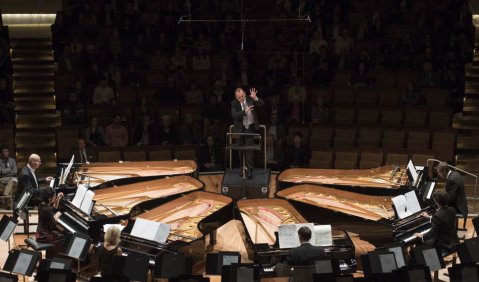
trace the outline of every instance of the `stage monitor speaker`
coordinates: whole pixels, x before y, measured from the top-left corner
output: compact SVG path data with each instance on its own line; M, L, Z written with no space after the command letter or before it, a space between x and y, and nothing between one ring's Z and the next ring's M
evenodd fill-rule
M217 275L221 275L222 267L225 265L230 265L234 263L240 263L241 261L241 257L239 252L220 252L216 253L208 253L206 259L206 274Z
M269 186L270 170L255 169L253 175L252 179L243 179L240 175L240 169L227 170L225 171L221 186L221 193L232 198L236 200L244 198L269 198Z

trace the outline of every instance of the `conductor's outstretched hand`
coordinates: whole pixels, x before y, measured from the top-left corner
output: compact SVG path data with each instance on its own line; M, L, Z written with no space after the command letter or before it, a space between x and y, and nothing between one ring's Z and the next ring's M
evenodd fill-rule
M248 91L250 91L250 97L255 100L259 99L257 97L257 93L258 91L254 88L252 88Z

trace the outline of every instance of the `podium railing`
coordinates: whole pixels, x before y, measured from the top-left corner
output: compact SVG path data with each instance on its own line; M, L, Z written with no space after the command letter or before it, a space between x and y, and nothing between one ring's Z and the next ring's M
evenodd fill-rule
M232 150L245 151L249 150L256 151L260 151L262 146L264 151L263 155L264 159L264 170L268 169L267 168L267 156L266 129L266 125L258 125L262 131L264 138L262 138L261 133L250 133L232 132L234 125L230 125L229 130L226 135L226 139L228 143L226 147L229 151L229 158L230 170L232 170ZM251 145L245 144L234 144L233 141L234 139L247 138L247 137L252 138L255 140L259 140L258 143L250 144Z

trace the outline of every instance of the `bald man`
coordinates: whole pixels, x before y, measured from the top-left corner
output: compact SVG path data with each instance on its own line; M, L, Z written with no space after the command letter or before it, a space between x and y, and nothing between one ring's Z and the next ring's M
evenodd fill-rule
M27 165L21 169L18 178L18 185L15 197L16 204L25 190L29 192L33 195L32 196L30 203L34 205L41 203L42 199L42 192L39 186L39 184L45 183L52 180L52 177L43 178L41 179L37 178L35 171L39 168L41 163L41 159L39 155L35 154L31 154L28 161Z

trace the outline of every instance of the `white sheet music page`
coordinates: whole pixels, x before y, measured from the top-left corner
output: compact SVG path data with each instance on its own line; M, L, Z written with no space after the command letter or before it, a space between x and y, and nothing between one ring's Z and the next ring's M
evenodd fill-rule
M282 225L278 226L279 247L282 249L287 248L294 248L300 246L299 238L297 232L297 228L295 224L291 224L287 225Z
M167 224L159 222L159 223L155 237L154 241L161 243L165 243L167 239L171 228L169 224Z
M166 242L166 238L168 237L170 226L167 224L162 223L148 220L139 218L137 218L130 234L132 236L162 243Z
M22 274L22 275L26 274L27 271L31 261L33 257L33 255L25 253L22 253L20 252L14 267L12 270L13 273Z
M68 254L68 256L74 258L79 259L86 243L86 240L82 238L78 237L75 237Z
M80 209L81 210L87 214L89 214L91 210L91 205L92 207L93 201L92 203L95 194L92 190L88 190L85 194L85 195L81 204Z
M393 197L392 200L393 203L399 219L401 219L406 217L410 215L409 211L408 210L406 198L404 195L398 195L400 196Z
M313 245L318 246L332 246L333 244L332 231L331 225L315 225L314 228L315 241L314 241Z
M71 203L75 206L75 207L80 208L81 204L86 193L88 189L87 189L85 185L81 184L78 187L74 197Z
M63 176L60 182L59 181L59 185L61 184L65 184L65 182L66 178L67 178L72 166L73 166L74 160L74 155L72 155L71 159L67 167L64 172Z
M410 214L413 214L418 212L421 211L421 207L418 201L415 191L410 191L404 195L406 199L408 210Z
M16 224L14 222L10 221L8 221L7 225L4 229L3 233L0 235L0 239L4 241L8 241L13 231L16 226Z

